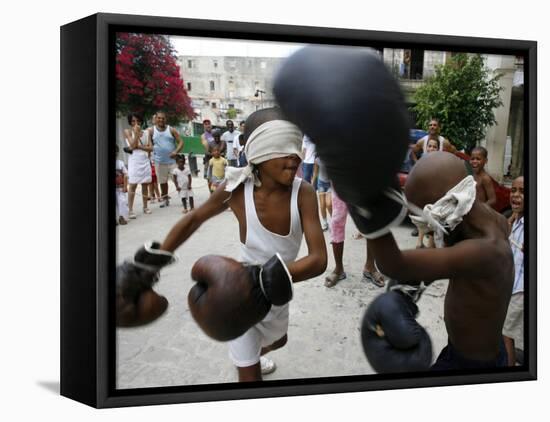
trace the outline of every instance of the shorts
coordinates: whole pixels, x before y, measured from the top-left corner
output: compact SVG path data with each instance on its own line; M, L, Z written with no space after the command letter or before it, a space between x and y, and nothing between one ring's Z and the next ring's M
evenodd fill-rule
M348 213L347 205L337 196L336 192L332 192L332 215L330 231L331 237L331 243L340 243L344 242L345 238L345 229L346 221Z
M157 180L158 180L158 183L163 184L167 183L170 178L172 170L176 167L176 163L169 164L165 164L155 163Z
M331 186L330 182L326 182L320 179L318 179L317 184L317 189L319 193L326 193L330 192L330 188Z
M436 361L430 369L435 370L471 369L478 369L502 367L506 367L508 364L508 358L502 337L499 343L499 350L497 358L491 361L482 361L469 359L464 357L458 353L449 341L447 346L443 348Z
M193 198L193 193L192 189L186 189L182 188L178 193L179 198L182 199L186 199Z
M514 340L514 346L522 350L523 350L524 340L524 296L523 292L519 292L512 295L503 328L503 335Z
M283 337L288 332L289 312L289 304L281 306L272 306L265 318L247 331L241 336L229 342L229 356L236 367L246 367L251 366L259 362L261 349L272 344Z
M303 179L309 183L311 183L312 177L313 176L314 164L312 163L303 163L302 167L303 169Z

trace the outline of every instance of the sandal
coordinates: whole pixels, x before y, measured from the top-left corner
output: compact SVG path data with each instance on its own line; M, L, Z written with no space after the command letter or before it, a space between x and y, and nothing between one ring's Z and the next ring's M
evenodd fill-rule
M370 282L374 284L375 286L380 287L384 287L385 285L385 280L382 274L378 271L371 272L367 271L363 271L363 276L362 281L365 282Z
M328 276L326 277L324 285L329 288L333 287L340 281L346 278L347 276L345 272L343 272L339 274L333 272Z
M130 220L131 219L136 219L137 217L135 213L134 212L130 212L128 216Z
M364 237L360 232L358 232L356 233L351 237L355 240L358 240L363 238Z
M144 208L143 211L144 214L150 214L153 212L148 208Z

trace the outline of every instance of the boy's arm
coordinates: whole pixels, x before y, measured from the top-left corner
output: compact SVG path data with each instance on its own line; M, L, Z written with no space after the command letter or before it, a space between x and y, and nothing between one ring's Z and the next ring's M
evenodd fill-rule
M192 179L191 174L188 174L188 189L191 189Z
M482 184L486 194L486 199L487 197L486 203L493 208L496 204L497 200L496 199L496 195L495 191L491 177L487 174L486 173L482 179Z
M327 262L327 254L324 236L321 227L317 205L317 198L312 186L308 183L302 182L300 188L298 198L298 207L300 212L301 222L308 250L308 255L287 265L293 279L293 283L309 279L322 273L326 270Z
M403 283L416 284L422 281L429 283L435 280L451 278L481 278L490 274L495 258L490 242L477 239L471 239L460 242L453 246L441 248L417 249L400 251L392 234L389 233L376 239L369 239L369 243L378 268L384 274Z
M173 252L201 226L207 220L219 214L228 208L227 200L231 194L222 188L216 190L210 195L205 203L195 209L193 213L187 214L174 225L160 246L161 250ZM219 186L226 186L224 184Z

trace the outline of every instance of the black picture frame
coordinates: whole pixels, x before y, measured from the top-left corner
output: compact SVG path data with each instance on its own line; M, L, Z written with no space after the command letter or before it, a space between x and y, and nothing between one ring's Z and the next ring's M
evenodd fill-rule
M173 403L300 395L530 380L537 378L537 313L536 306L537 182L536 178L537 100L537 44L533 41L431 35L329 28L308 27L100 13L93 15L61 27L61 395L98 408ZM360 376L278 381L240 385L236 383L226 384L116 390L114 386L115 367L114 300L115 237L114 230L114 202L110 175L113 165L111 158L115 124L110 111L114 109L114 73L113 36L117 31L287 42L340 44L390 48L394 46L429 49L516 55L524 58L526 100L524 104L525 174L528 188L525 195L529 205L526 241L528 255L525 315L526 322L525 341L527 348L524 365L504 370L464 371L434 375L426 373ZM78 191L78 207L74 202ZM70 177L78 172L79 178Z

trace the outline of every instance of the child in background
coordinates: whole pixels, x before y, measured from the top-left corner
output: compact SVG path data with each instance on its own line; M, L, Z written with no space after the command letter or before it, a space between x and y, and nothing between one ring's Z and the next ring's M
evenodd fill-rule
M218 147L213 147L212 152L213 158L210 159L209 164L209 173L211 185L210 189L211 193L215 191L220 184L224 181L225 177L225 169L229 163L225 158L221 157L220 150Z
M509 220L511 231L509 239L514 259L515 275L511 298L503 328L503 338L508 356L508 366L514 366L517 360L516 349L523 350L524 302L524 191L524 179L521 175L513 181L511 190L510 201L513 214Z
M488 153L485 147L475 147L471 152L470 163L473 170L473 175L477 184L476 185L476 190L477 198L481 201L492 207L496 206L496 195L491 177L489 175L484 169L487 162Z
M428 239L428 248L435 248L435 243L433 235L433 231L429 231L424 228L426 227L418 227L418 233L419 231L418 238L416 248L425 248L424 242L424 238L427 237ZM426 148L426 153L430 153L435 151L439 151L440 147L440 143L439 139L429 139ZM412 219L414 223L414 218L412 218Z
M246 167L248 164L244 150L245 142L243 133L241 133L238 138L239 142L240 148L238 159L239 168L240 167Z
M321 211L321 226L323 231L328 230L329 226L327 220L327 212L331 217L332 212L331 185L324 166L319 157L315 157L314 165L312 183L318 194L320 213Z
M185 168L185 164L186 160L184 155L182 154L177 157L176 161L177 167L172 171L173 179L175 185L178 192L178 194L182 201L183 208L183 214L188 212L187 204L187 200L189 200L190 210L194 210L194 203L193 192L191 188L192 180L191 174L189 169Z
M152 181L150 185L149 186L149 198L151 203L158 201L160 202L160 192L156 174L154 163L153 159L151 158L152 177Z
M123 161L119 159L116 159L115 169L116 173L115 179L116 193L116 211L117 223L121 225L126 225L128 221L128 214L129 212L127 195L128 189L128 173L125 165ZM117 155L119 151L118 145L117 144L115 148Z

